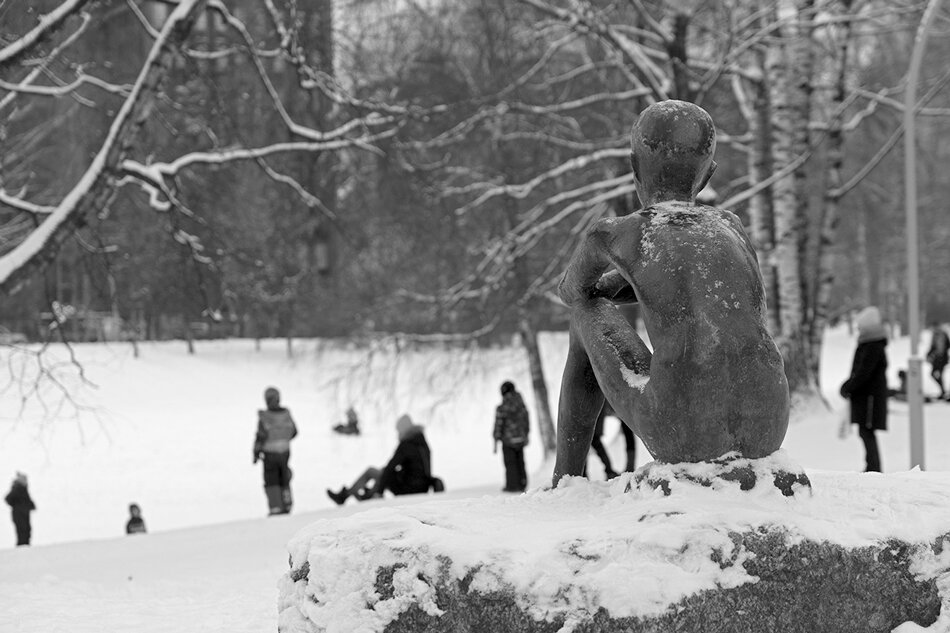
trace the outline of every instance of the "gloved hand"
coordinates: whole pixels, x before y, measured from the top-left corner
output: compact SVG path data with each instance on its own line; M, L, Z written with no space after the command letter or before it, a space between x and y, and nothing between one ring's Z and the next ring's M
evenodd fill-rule
M259 451L254 451L253 454L253 464L255 464L261 459L261 455Z

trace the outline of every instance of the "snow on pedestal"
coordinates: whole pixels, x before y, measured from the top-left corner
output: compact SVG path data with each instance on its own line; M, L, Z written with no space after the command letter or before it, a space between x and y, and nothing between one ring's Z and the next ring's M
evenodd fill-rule
M741 491L739 481L720 481L714 487L679 478L670 479L669 491L636 484L630 473L605 483L568 478L557 489L465 500L440 500L369 510L343 518L320 521L302 530L290 543L291 569L280 581L279 626L281 633L435 631L543 631L547 632L716 630L731 631L950 631L950 473L854 474L810 471L813 492L786 496L769 481ZM780 467L789 463L781 451L775 457Z

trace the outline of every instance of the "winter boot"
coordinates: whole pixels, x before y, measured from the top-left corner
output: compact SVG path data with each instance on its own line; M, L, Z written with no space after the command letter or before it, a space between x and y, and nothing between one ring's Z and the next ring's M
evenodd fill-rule
M282 514L283 512L283 503L281 489L279 486L265 486L265 492L269 508L269 515Z
M342 487L339 492L334 492L328 488L326 491L328 497L332 500L338 505L343 505L349 495L346 487Z
M283 513L290 513L293 505L292 495L289 487L284 487L281 489L281 493L282 509Z

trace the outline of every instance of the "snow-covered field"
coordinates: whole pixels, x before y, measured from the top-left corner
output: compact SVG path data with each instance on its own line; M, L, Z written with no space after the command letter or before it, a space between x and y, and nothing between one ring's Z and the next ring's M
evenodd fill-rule
M363 350L316 341L296 341L294 358L288 360L285 341L264 341L259 351L252 341L198 342L196 355L188 356L183 342L144 344L137 359L128 345L77 345L74 349L88 381L64 407L54 390L43 392L45 409L32 397L21 411L22 383L0 384L0 486L18 470L26 472L38 510L33 514L34 547L13 549L14 529L5 515L0 522L0 631L262 631L276 628L276 580L287 568L287 542L298 530L319 519L383 505L376 502L335 508L323 491L350 481L367 465L383 463L395 445L394 419L405 411L426 428L436 474L444 479L449 490L442 499L461 499L499 493L504 478L500 455L492 455L491 427L501 381L515 380L533 411L526 360L519 349L470 350ZM864 456L857 435L838 438L838 421L845 404L836 393L850 366L855 340L842 328L826 335L823 390L833 410L798 411L784 445L788 455L809 470L859 471ZM278 386L301 431L291 450L296 506L292 516L267 518L258 465L251 464L251 445L264 387ZM950 403L926 404L927 470L950 471ZM891 402L890 432L879 434L884 470L895 473L909 468L909 442L906 406ZM563 334L542 336L542 353L554 408L565 354ZM359 413L364 433L359 437L337 436L330 430L351 403ZM132 538L122 534L129 502L140 503L150 534ZM547 482L536 427L526 457L533 487ZM2 365L29 378L37 363L31 355L3 352ZM623 442L615 421L608 420L605 439L618 467L623 465ZM892 383L907 357L906 339L889 346ZM78 386L76 371L67 364L53 367L54 376L69 387ZM604 471L594 456L589 469L595 479ZM650 459L640 446L638 465ZM936 390L927 378L925 391Z

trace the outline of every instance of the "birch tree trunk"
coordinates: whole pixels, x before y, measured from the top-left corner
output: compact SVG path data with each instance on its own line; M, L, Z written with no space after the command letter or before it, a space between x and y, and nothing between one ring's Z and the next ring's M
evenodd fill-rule
M766 51L762 45L754 47L751 56L753 67L760 77L759 82L750 82L748 97L737 74L734 79L742 110L747 122L752 140L748 157L749 186L754 187L768 179L773 172L771 106L766 68ZM775 263L775 219L772 201L773 191L771 186L765 186L750 198L748 208L752 241L755 247L766 292L770 332L776 333L780 331L776 294L778 289L777 273Z
M775 262L777 269L778 342L784 357L791 392L806 391L815 387L815 378L809 372L809 357L808 340L804 330L804 316L807 309L803 274L805 233L804 212L807 204L803 170L801 165L775 182L773 189L773 205L775 220ZM772 108L773 165L779 169L789 166L809 149L808 129L814 56L810 28L803 26L803 20L810 20L813 0L801 0L797 3L799 21L792 23L779 24L775 6L772 18L776 25L774 43L767 51L766 64Z
M542 366L536 331L527 313L523 310L520 319L520 326L521 336L526 349L538 416L538 424L541 437L544 458L546 459L556 451L556 435L552 419L547 388Z
M840 214L839 207L842 168L844 160L844 139L842 126L843 110L847 87L848 56L852 27L847 11L850 7L850 2L846 0L844 20L838 27L838 36L834 91L830 106L832 113L828 131L827 148L828 168L826 174L825 191L820 220L820 233L816 250L814 278L815 289L809 326L811 357L811 372L820 379L820 357L822 333L828 322L832 286L835 279L835 254L833 248L835 242Z

